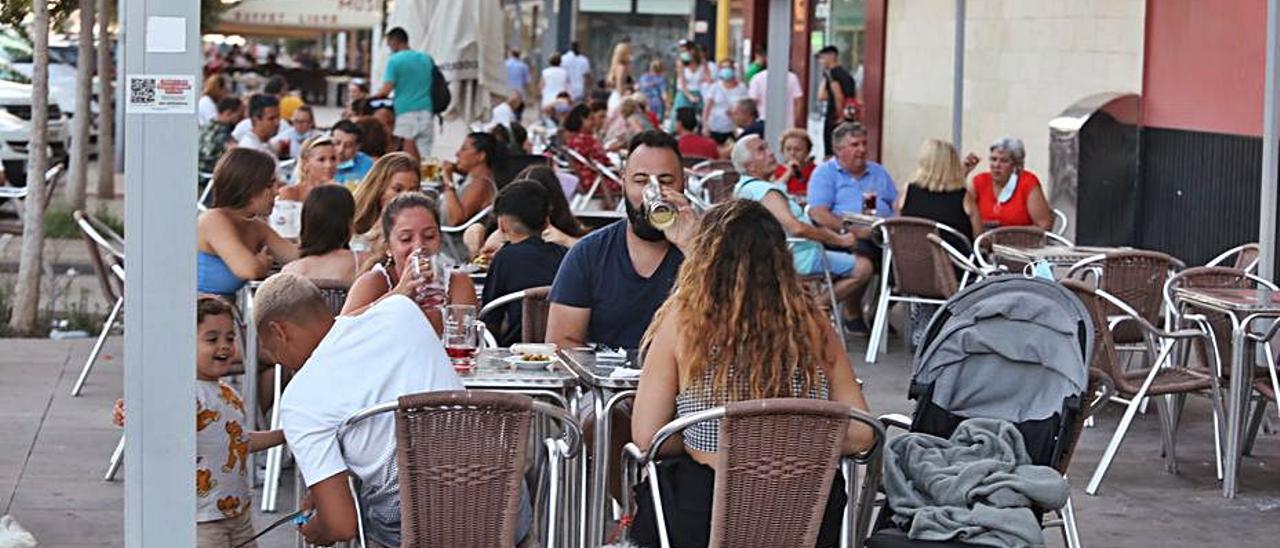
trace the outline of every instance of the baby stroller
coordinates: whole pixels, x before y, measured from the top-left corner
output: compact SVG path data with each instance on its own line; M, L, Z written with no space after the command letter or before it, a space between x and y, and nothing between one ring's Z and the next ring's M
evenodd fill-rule
M1089 377L1087 364L1092 354L1094 335L1089 313L1072 292L1054 282L1018 276L999 276L986 279L957 293L940 308L928 325L923 343L917 349L909 397L917 402L913 417L895 416L881 417L886 424L946 438L967 418L1004 419L1017 427L1032 463L1065 472L1085 418ZM971 546L962 542L913 540L891 521L892 511L886 499L866 546L873 548L934 547ZM1044 515L1049 509L1031 508L1042 527L1060 526L1068 547L1080 546L1069 497L1057 520L1045 521ZM880 488L880 466L870 465L865 489ZM869 524L871 507L860 508L859 525Z

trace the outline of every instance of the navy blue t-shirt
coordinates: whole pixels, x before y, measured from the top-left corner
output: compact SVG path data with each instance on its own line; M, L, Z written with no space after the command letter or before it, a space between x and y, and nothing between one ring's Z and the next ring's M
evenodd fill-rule
M633 267L626 243L627 222L622 220L594 232L579 241L567 254L555 279L550 295L551 302L591 310L586 341L612 347L637 348L656 311L666 299L674 286L684 255L674 246L670 246L657 270L648 278L641 277Z
M494 256L487 275L482 294L482 302L486 303L513 292L551 285L568 250L562 246L547 242L537 237L532 237L517 243L507 243ZM482 319L492 326L505 323L507 331L500 333L495 332L502 347L521 342L522 334L522 304L517 302L506 305Z

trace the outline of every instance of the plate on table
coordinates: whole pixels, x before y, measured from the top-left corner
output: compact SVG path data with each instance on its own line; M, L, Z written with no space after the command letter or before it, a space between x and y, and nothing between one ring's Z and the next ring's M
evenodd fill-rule
M519 343L511 346L512 356L503 359L517 369L541 369L546 367L557 360L556 355L557 345L550 343Z
M557 359L552 355L544 354L517 354L503 359L509 364L517 369L526 370L540 370L545 369Z

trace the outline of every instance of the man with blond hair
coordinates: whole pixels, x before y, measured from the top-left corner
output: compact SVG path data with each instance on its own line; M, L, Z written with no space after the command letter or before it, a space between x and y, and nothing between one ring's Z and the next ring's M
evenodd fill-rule
M288 447L294 456L308 490L307 501L318 513L299 530L312 544L327 545L352 538L358 533L356 507L347 485L348 472L360 478L360 501L371 546L400 546L400 505L393 415L385 414L368 419L344 435L345 452L338 447L337 430L344 420L359 410L418 392L464 389L449 362L442 344L420 307L408 297L422 281L410 276L389 293L356 315L333 317L314 283L292 273L279 273L265 280L255 294L255 320L262 351L294 374L280 401L280 417ZM532 516L525 503L517 533L521 538L526 533Z

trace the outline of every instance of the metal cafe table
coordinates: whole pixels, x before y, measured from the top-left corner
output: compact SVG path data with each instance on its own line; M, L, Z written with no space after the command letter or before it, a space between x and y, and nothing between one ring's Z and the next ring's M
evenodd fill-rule
M626 360L606 361L599 359L594 351L587 349L561 349L559 354L562 361L582 382L592 393L595 419L592 454L595 462L591 469L587 509L584 513L586 520L584 546L590 547L602 545L603 541L605 519L608 515L606 489L609 453L610 429L612 412L620 402L634 396L639 383L638 366L631 366L638 361L633 352L628 352ZM615 374L619 371L635 371L635 374Z
M1181 302L1227 315L1232 321L1232 358L1230 366L1230 382L1227 406L1226 456L1223 473L1223 495L1231 499L1236 495L1238 475L1253 374L1256 345L1260 343L1267 344L1266 335L1272 334L1275 330L1265 329L1256 332L1253 327L1255 320L1280 319L1280 295L1263 290L1252 289L1204 288L1177 288L1174 295Z

